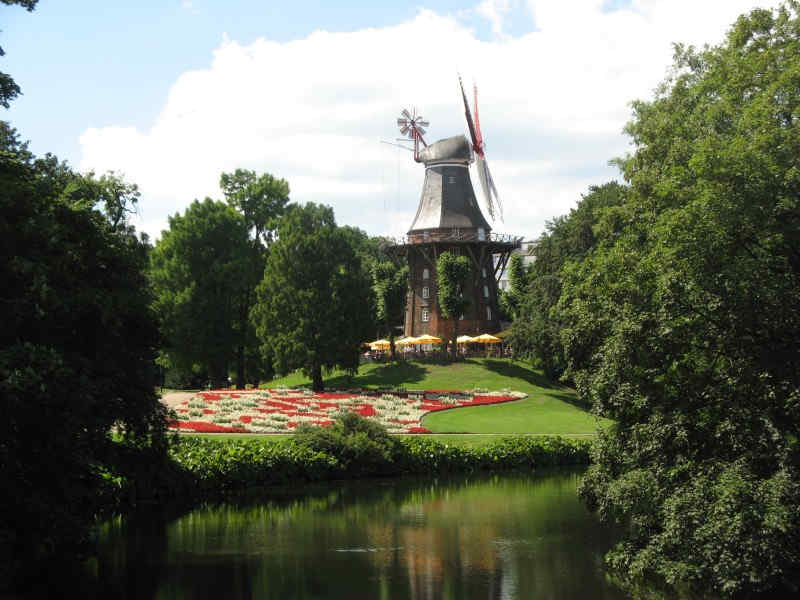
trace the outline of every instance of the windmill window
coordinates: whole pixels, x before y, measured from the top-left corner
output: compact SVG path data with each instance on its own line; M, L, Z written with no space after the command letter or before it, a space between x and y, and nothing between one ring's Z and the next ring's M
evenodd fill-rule
M422 310L421 314L421 318L423 322L428 322L429 320L429 311L427 310Z
M423 268L422 279L425 280L429 279L430 276L429 269L425 268L424 270Z
M428 286L424 286L422 289L422 297L426 299L430 297L430 293L429 288Z
M489 290L487 285L484 285L483 288L484 294L484 298L489 298Z
M487 320L491 321L492 319L492 312L490 307L488 305L486 308L487 316Z
M478 231L478 237L479 241L485 241L486 237L485 229L483 228L478 228L477 233Z

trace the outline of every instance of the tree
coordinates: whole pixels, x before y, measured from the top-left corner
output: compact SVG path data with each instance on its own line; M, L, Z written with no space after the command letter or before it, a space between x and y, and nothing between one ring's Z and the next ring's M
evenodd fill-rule
M464 256L459 256L447 251L440 254L437 260L437 274L438 300L442 318L453 320L452 351L452 356L455 361L457 354L458 321L469 305L469 299L464 296L464 291L467 280L471 273L471 266L468 259Z
M394 328L403 323L408 289L408 269L407 265L400 267L388 260L374 262L372 266L372 287L377 300L377 316L384 328L388 332L390 347L390 360L395 360Z
M203 202L195 200L183 215L177 214L169 218L169 230L164 231L151 254L150 275L156 297L155 306L162 323L165 346L165 361L167 365L185 371L197 371L209 377L216 387L227 383L229 368L241 343L241 307L252 266L252 250L244 217L227 204L206 198Z
M4 586L23 561L32 563L55 554L83 556L112 465L112 427L116 426L129 439L165 452L165 412L155 393L155 358L159 340L145 273L146 248L127 225L115 224L90 199L77 195L71 184L85 180L52 156L36 160L8 125L0 121L0 251L5 260L0 261L0 304L4 321L0 336L0 396L3 400L3 418L0 424L0 477L4 483L0 501L0 569Z
M7 109L9 108L9 103L18 96L21 92L19 87L11 76L0 71L0 105ZM10 5L16 4L25 8L31 13L39 0L1 0L3 4ZM0 57L5 55L4 50L0 46Z
M509 289L500 295L499 301L501 310L513 321L518 318L519 312L525 293L527 285L527 270L519 253L512 253L509 264Z
M337 367L353 372L358 369L360 345L370 333L369 305L370 283L344 229L336 226L332 208L309 203L304 206L291 205L278 225L277 241L271 247L263 278L257 289L257 300L252 312L258 336L274 358L276 370L281 374L299 368L312 378L312 387L316 392L323 389L322 370Z
M646 575L731 596L800 587L800 512L800 456L797 433L800 423L800 234L800 176L796 165L800 141L800 4L792 1L774 13L758 9L738 19L722 45L698 51L677 46L674 71L652 101L634 103L634 118L627 128L635 144L635 154L620 162L632 187L620 214L624 224L617 236L580 263L567 266L558 310L569 371L582 397L592 400L596 413L616 420L616 426L598 435L593 462L580 493L602 518L622 523L626 537L607 558L612 566L631 576Z
M220 180L220 186L228 203L235 208L244 216L246 225L253 235L256 242L266 247L272 242L277 219L283 214L289 201L289 184L283 179L278 179L269 174L263 174L259 176L252 170L235 169L234 173L222 173Z
M269 174L257 175L254 171L238 169L233 173L221 173L220 186L228 204L240 212L251 235L251 249L246 276L242 283L242 297L237 300L238 308L236 326L238 341L236 352L236 388L243 389L248 378L248 364L252 375L264 374L264 369L256 366L258 342L250 317L255 295L255 289L262 277L268 249L274 237L274 231L277 221L283 213L289 200L289 185L285 180L276 178Z
M580 263L597 248L609 240L614 240L624 221L619 212L625 198L626 188L615 181L599 186L592 186L568 215L556 218L546 224L546 231L535 243L533 252L535 259L524 276L524 289L514 292L514 282L523 278L516 274L513 262L511 270L512 292L508 305L514 316L511 335L507 338L517 356L528 356L536 366L540 366L550 380L558 380L567 368L561 336L564 325L555 309L559 301L566 269L573 263Z

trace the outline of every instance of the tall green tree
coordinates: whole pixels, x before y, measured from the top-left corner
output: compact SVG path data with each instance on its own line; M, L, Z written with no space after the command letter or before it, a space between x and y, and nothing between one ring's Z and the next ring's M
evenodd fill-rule
M272 242L277 221L284 212L289 201L289 184L283 179L279 179L269 174L258 175L255 171L249 170L237 169L232 173L222 173L220 180L220 187L227 202L241 213L256 242L266 247Z
M159 339L146 276L146 248L126 223L112 221L95 197L78 194L75 186L97 185L100 196L111 193L103 181L75 174L52 156L36 160L6 122L0 122L0 260L0 313L4 316L0 337L0 397L3 403L3 418L0 422L0 551L0 589L9 584L22 565L57 554L81 557L87 552L90 528L101 505L107 474L113 469L111 429L116 425L128 439L157 448L164 457L165 431L164 409L155 393L155 360Z
M453 321L451 348L453 361L457 358L458 323L460 318L468 307L470 303L468 298L464 296L465 287L472 268L466 256L458 256L451 252L447 251L441 253L437 260L437 283L439 308L442 317Z
M524 276L524 290L513 293L509 309L514 317L509 342L517 356L527 356L552 380L559 380L567 367L561 336L564 324L555 308L560 300L566 268L572 264L579 264L597 248L616 236L625 221L621 211L625 199L626 187L616 182L610 182L600 186L591 186L575 208L567 215L556 218L546 224L546 231L536 242L533 250L535 259ZM514 281L523 278L515 275L512 267L512 292Z
M358 369L360 345L370 333L369 298L371 293L370 282L351 243L349 233L336 225L332 208L309 203L304 206L291 205L278 225L277 241L271 247L263 278L257 289L257 300L253 310L253 316L259 338L274 356L275 368L280 374L299 368L311 377L313 390L323 390L322 370L337 367L353 372Z
M259 375L271 375L269 366L265 372L258 349L259 345L250 316L255 297L255 289L262 277L269 246L274 238L274 231L277 221L283 213L289 201L289 185L285 180L276 178L269 174L257 175L254 171L238 169L231 173L221 173L220 187L228 204L240 212L251 235L251 249L245 278L241 283L242 296L236 302L238 308L236 326L238 341L236 352L236 386L243 389L248 380L257 380Z
M389 337L391 360L395 360L395 327L402 324L404 320L408 288L408 269L407 265L400 267L391 261L385 260L378 262L374 262L371 269L372 281L372 286L377 302L377 318L382 324Z
M507 317L513 321L517 320L527 287L527 270L523 262L522 256L518 253L513 253L510 259L508 268L509 274L509 289L503 292L499 298L500 308Z
M597 412L616 421L614 428L600 432L581 494L605 518L623 525L626 537L609 556L610 564L631 576L646 575L692 587L711 588L726 596L800 587L800 475L797 431L800 427L800 188L800 4L791 1L777 11L756 10L738 19L721 45L698 51L677 46L673 72L652 101L634 103L634 117L628 128L636 152L621 163L631 188L623 210L625 224L614 241L566 270L559 310L566 326L562 334L570 373L581 395L591 400Z
M252 267L253 251L244 217L227 204L206 198L203 202L195 200L183 214L169 217L169 230L163 231L150 256L150 276L156 297L155 308L161 320L164 337L164 359L169 367L198 372L209 377L216 387L225 384L241 343L241 306Z

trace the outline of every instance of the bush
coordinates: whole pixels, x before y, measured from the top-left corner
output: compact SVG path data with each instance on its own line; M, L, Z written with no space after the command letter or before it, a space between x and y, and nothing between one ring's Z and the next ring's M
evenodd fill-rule
M339 414L332 425L328 427L316 427L308 425L301 425L296 432L295 438L300 445L336 457L344 473L351 476L385 475L395 473L394 457L397 452L398 442L378 423L368 420L353 412L346 411Z

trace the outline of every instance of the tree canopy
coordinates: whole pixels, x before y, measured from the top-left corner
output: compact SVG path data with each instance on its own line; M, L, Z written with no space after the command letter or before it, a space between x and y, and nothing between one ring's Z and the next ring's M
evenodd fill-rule
M0 72L0 105L7 109L10 105L9 103L19 95L21 91L18 85L10 75ZM0 0L5 5L19 5L32 12L39 0ZM4 49L0 46L0 57L5 55Z
M163 232L150 256L150 276L156 297L155 307L161 321L164 338L164 362L171 367L209 377L216 387L227 383L228 373L241 343L241 308L252 267L252 250L244 217L228 204L207 198L202 202L195 200L182 215L177 214L169 218L169 229Z
M545 233L535 242L533 252L535 259L525 273L520 273L522 265L515 266L513 256L510 270L512 289L504 294L504 301L513 319L510 341L516 355L529 357L535 365L541 367L549 378L556 380L561 377L567 367L561 335L563 323L559 314L555 309L561 296L563 279L567 265L581 262L604 240L613 239L620 226L619 207L623 204L626 188L614 181L600 186L592 186L568 215L558 217L547 223ZM517 287L519 279L523 284Z
M563 287L555 310L569 378L599 414L615 420L616 426L600 434L581 493L601 516L623 524L626 537L609 556L610 564L631 576L644 575L733 595L800 586L800 512L800 480L797 432L800 425L800 172L800 22L797 3L792 1L777 11L757 10L738 18L722 45L699 50L677 46L673 71L652 100L633 103L634 115L628 127L636 152L619 162L630 187L621 206L606 209L591 230L604 235L584 259L565 264L558 275Z
M382 325L389 338L391 360L395 359L394 329L398 325L402 325L405 314L408 286L408 265L400 266L389 260L383 260L372 264L371 272L372 278L372 288L376 298L377 308L377 318Z
M236 169L233 173L222 173L219 185L228 203L243 215L247 226L253 233L255 240L261 244L268 245L272 240L276 221L283 213L289 201L289 185L285 180L276 178L268 173L260 175L251 170Z
M251 236L251 249L247 258L247 264L241 284L241 297L236 300L237 314L234 326L238 339L236 350L236 382L239 389L243 388L248 380L256 384L260 375L272 375L271 367L258 350L259 345L250 316L255 297L255 288L261 280L269 247L273 240L277 222L284 212L289 200L289 185L285 180L276 178L269 174L258 175L252 170L237 169L232 173L221 173L220 187L229 205L241 213Z
M111 430L115 424L129 439L163 448L165 424L163 408L155 393L155 360L159 339L146 277L146 248L123 219L112 218L100 200L125 183L111 175L99 179L75 174L51 155L36 160L7 124L0 121L0 254L0 312L4 316L0 337L0 395L5 415L0 423L0 477L4 483L0 501L0 565L4 586L21 561L33 562L53 552L83 551L110 466ZM91 188L96 194L80 193Z
M449 251L445 251L440 254L437 260L437 267L436 271L439 307L442 317L453 321L452 337L451 341L452 355L454 359L457 355L458 322L470 304L469 298L464 295L465 286L472 268L468 258L464 256L459 256Z
M314 391L323 389L322 370L337 367L352 371L358 368L360 344L371 334L370 301L370 282L351 243L351 234L343 228L337 227L332 208L309 203L303 206L291 205L278 225L277 239L271 247L263 278L257 289L257 299L252 313L258 336L273 357L275 368L280 374L301 368L311 377Z

